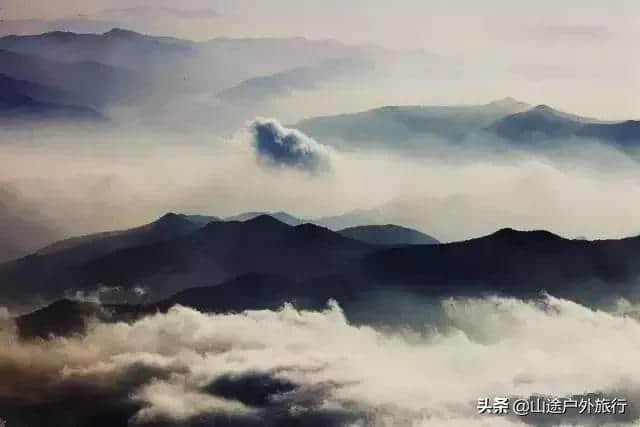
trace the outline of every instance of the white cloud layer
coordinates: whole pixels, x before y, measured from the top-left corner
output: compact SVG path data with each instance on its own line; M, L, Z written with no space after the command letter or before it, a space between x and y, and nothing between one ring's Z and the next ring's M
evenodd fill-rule
M301 312L288 305L279 311L255 311L224 315L210 315L176 306L167 313L149 316L131 324L94 324L85 337L19 343L6 328L1 336L0 367L12 369L0 388L0 399L25 398L30 387L18 388L18 384L32 384L35 391L28 399L45 399L67 384L88 384L104 388L113 387L135 371L155 372L128 391L132 400L143 405L133 418L137 422L164 420L183 421L193 417L220 414L241 419L269 417L270 405L284 405L288 411L298 411L310 415L326 409L351 416L362 425L383 417L416 426L469 425L519 425L518 419L478 417L475 404L478 397L547 395L564 396L594 392L622 394L626 397L640 395L640 369L636 368L640 345L640 324L636 318L590 309L566 300L547 296L532 302L504 298L452 299L443 302L444 322L435 328L397 333L384 333L366 326L350 326L339 307L333 304L323 312ZM210 393L211 384L224 377L239 378L260 373L297 386L269 396L269 405L252 406L229 395Z

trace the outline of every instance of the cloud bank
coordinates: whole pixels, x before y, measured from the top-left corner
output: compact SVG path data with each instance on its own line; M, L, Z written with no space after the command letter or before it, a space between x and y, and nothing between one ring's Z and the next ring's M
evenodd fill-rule
M253 143L257 156L267 164L274 166L291 167L312 172L326 171L330 165L330 152L329 148L319 143L310 137L295 129L286 128L275 119L264 119L258 118L248 125L254 136Z
M422 157L370 150L330 151L330 173L312 173L297 167L256 167L255 136L245 128L233 142L198 133L186 137L146 132L112 132L104 134L53 132L37 142L7 139L0 156L2 187L11 191L0 191L0 216L8 225L1 230L7 237L0 239L0 247L20 256L63 237L134 227L154 220L167 212L184 212L226 216L245 211L285 211L303 219L337 215L355 210L377 209L375 222L397 224L419 229L444 241L459 240L491 233L503 227L522 229L545 229L568 237L617 238L638 234L640 179L638 161L609 147L580 145L575 150L546 156L534 153L505 152L491 153L467 149ZM21 223L34 224L37 231L27 233Z
M497 298L445 300L442 305L443 320L422 330L388 334L367 326L351 326L335 303L322 312L300 311L289 305L278 311L249 311L237 314L211 315L178 306L165 313L149 316L130 324L93 323L86 336L45 341L18 341L5 320L0 337L0 372L4 373L0 391L0 405L9 411L3 416L16 425L47 412L47 402L55 402L55 410L62 414L67 410L79 417L88 416L100 405L114 423L129 419L132 424L195 425L217 422L221 425L272 426L296 423L327 426L373 425L427 426L520 425L532 422L524 418L478 416L476 406L478 397L547 395L558 396L602 392L633 400L640 397L640 370L637 365L640 324L635 318L592 309L546 295L536 302ZM602 417L580 419L580 425L604 421ZM623 423L638 417L637 412L629 411Z

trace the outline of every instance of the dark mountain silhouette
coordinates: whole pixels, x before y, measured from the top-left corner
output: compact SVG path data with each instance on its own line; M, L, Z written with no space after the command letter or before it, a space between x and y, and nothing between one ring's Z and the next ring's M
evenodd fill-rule
M58 253L65 251L69 252L73 251L83 255L87 259L103 255L118 249L149 244L164 240L168 240L194 231L212 221L219 221L217 217L168 213L152 223L125 230L99 233L67 239L54 243L39 250L38 255L44 255Z
M422 244L436 244L440 242L432 237L416 230L391 224L385 225L376 225L358 226L339 230L338 233L346 237L372 244L379 245L391 245L396 246Z
M531 296L544 289L555 295L584 300L616 295L631 295L634 289L629 285L640 273L640 237L602 241L568 240L545 231L520 231L505 229L481 238L446 244L418 244L389 249L379 247L379 242L390 237L380 231L390 227L366 227L345 232L349 237L312 224L290 226L268 215L262 215L246 221L215 221L203 226L204 220L194 221L183 215L169 214L152 224L123 232L106 233L59 242L27 257L0 265L0 281L13 284L1 290L7 303L26 300L37 295L47 298L59 298L65 290L94 289L99 286L146 287L156 299L186 288L215 285L250 273L279 278L266 283L277 287L268 292L276 297L273 303L284 303L288 297L309 298L315 304L324 304L328 298L352 296L378 289L388 291L401 290L425 295L476 294L495 292L518 296ZM370 244L351 239L364 231L378 230L364 239ZM408 236L397 245L403 245L416 235L411 231ZM242 301L243 296L232 297L228 301ZM305 288L315 281L320 288ZM261 307L255 302L263 297L252 300L252 306Z
M356 322L390 322L390 312L400 316L405 303L395 304L408 295L408 301L421 297L476 296L498 294L523 298L537 297L543 289L555 296L570 298L586 304L598 305L621 296L630 298L636 291L633 284L640 272L636 261L640 255L640 237L597 241L569 240L545 231L518 231L511 229L503 229L491 235L467 241L445 244L407 246L400 248L380 249L334 273L296 280L289 277L259 274L248 275L224 282L217 286L186 290L157 305L164 311L173 304L180 304L206 311L222 312L249 309L273 309L292 301L298 308L321 309L329 299L337 300L349 318ZM397 321L411 321L405 318Z
M44 249L38 253L0 266L0 281L16 285L1 291L7 300L28 298L37 295L54 299L69 289L91 289L101 286L147 287L156 296L169 295L183 288L212 284L247 273L256 272L280 275L298 279L313 277L342 269L373 250L369 245L346 238L327 229L308 224L291 227L270 216L262 215L244 222L211 222L204 226L190 221L187 217L171 214L148 226L124 232L109 233L62 242Z
M640 256L640 237L617 240L586 241L582 240L569 240L545 231L518 231L511 229L503 229L491 235L466 241L440 245L412 246L378 251L364 260L362 270L368 279L380 283L404 284L417 292L433 295L462 294L476 294L496 292L517 296L531 296L545 289L555 296L563 296L585 301L616 295L629 295L633 293L632 281L640 274L640 267L637 262Z
M488 128L492 132L511 141L522 143L544 142L549 140L573 138L585 138L602 140L624 146L640 142L640 122L631 120L620 122L604 122L593 119L577 116L562 112L545 105L539 105L534 108L502 118Z
M160 310L164 311L177 304L208 312L237 312L248 309L277 309L288 299L295 299L294 295L297 291L295 280L289 277L257 273L250 273L229 280L214 286L197 287L184 290L169 298L151 306Z
M394 248L378 248L360 243L311 224L291 227L265 215L244 222L213 222L190 234L167 241L119 250L71 269L80 275L70 277L79 285L97 282L127 286L133 283L143 283L172 297L145 305L106 305L108 320L130 319L179 304L211 312L235 312L247 309L275 309L290 301L303 310L324 308L330 298L336 300L353 322L421 322L419 316L402 316L407 304L423 297L476 296L496 294L526 298L538 296L543 289L555 296L569 298L585 304L596 305L621 297L630 298L638 293L634 285L640 273L640 237L601 241L569 240L545 231L518 231L506 228L484 237L449 244L412 245ZM60 313L60 324L49 322L56 331L76 331L79 326ZM39 313L57 319L56 311L67 311L68 302ZM47 277L47 286L57 290L60 277L54 272ZM76 318L96 314L85 307L71 310ZM40 336L51 330L26 326L31 335ZM34 292L33 284L28 281L20 285L23 292ZM205 287L192 286L199 283L209 283Z
M100 320L108 320L108 317L99 304L94 303L74 301L67 299L62 299L42 308L16 318L16 324L20 337L24 339L37 338L47 338L51 335L56 336L67 336L75 334L83 334L86 329L86 322L89 318L93 317Z
M401 313L403 304L396 305L397 301L408 295L408 301L421 297L478 296L488 294L500 294L525 298L536 297L544 290L556 296L596 305L620 297L630 297L638 292L633 285L640 272L637 260L640 256L640 237L597 241L569 240L545 231L522 231L504 229L485 237L447 244L417 245L372 251L339 269L310 277L287 277L271 273L250 274L210 287L186 290L159 304L163 311L174 304L181 304L202 310L219 312L277 308L286 302L293 302L298 308L321 309L330 298L338 301L351 320L373 322L390 319L385 313Z
M64 298L28 313L15 317L18 334L21 339L41 338L46 339L52 336L68 336L85 333L88 322L95 320L103 322L132 321L144 315L151 314L158 310L160 306L154 305L145 306L141 305L109 304L101 304L96 302L82 301Z
M0 73L0 120L15 119L35 119L40 120L55 119L98 120L102 119L102 115L91 108L60 104L64 102L73 102L73 97L61 91L22 80L16 80Z
M188 234L204 226L202 218L176 214L170 213L147 225L126 230L100 233L63 240L43 248L31 255L0 265L0 283L13 283L12 288L4 288L0 293L9 297L19 298L40 295L51 295L59 298L63 289L73 289L78 282L73 270L92 260L125 248L147 245Z
M108 284L132 285L140 282L153 289L168 293L180 288L214 283L243 274L253 272L281 275L296 278L304 278L333 271L350 263L372 250L368 245L341 236L329 230L309 224L291 227L266 214L244 222L213 222L194 233L170 241L118 251L84 265L78 272L85 285L100 282Z
M366 288L351 277L342 277L335 275L318 276L313 278L296 279L290 276L259 273L247 273L211 286L196 287L183 290L170 297L160 301L143 305L111 304L101 305L89 302L64 299L16 318L19 335L22 339L45 338L51 336L65 336L84 333L88 321L94 319L105 322L130 321L149 314L164 312L177 305L193 308L203 312L218 313L240 312L246 310L277 310L287 303L293 304L297 309L318 310L326 308L329 300L337 300L352 321L374 323L382 318L388 319L387 315L374 312L362 308L375 287Z

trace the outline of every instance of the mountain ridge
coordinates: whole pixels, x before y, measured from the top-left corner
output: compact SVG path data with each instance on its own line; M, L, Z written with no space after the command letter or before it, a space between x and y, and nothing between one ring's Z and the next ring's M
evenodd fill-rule
M534 299L542 292L594 306L610 303L620 297L628 298L635 292L632 284L640 275L640 267L636 261L640 256L640 237L590 241L564 238L545 230L522 231L511 228L504 228L488 235L453 243L380 248L366 251L333 270L321 269L312 275L293 275L287 270L249 269L205 286L188 287L174 292L158 301L131 305L109 304L98 307L90 303L76 302L57 303L33 314L21 332L27 337L46 337L50 333L82 333L86 317L97 316L105 321L126 321L159 311L164 312L178 304L206 312L223 313L279 308L286 303L293 303L297 309L321 310L331 300L336 300L351 322L373 324L380 322L391 324L416 321L420 327L422 317L402 316L408 301L420 302L424 298L477 297L489 295ZM291 227L265 215L252 220L251 227L273 227L295 233L297 229L323 234L332 232L310 224ZM232 227L247 227L245 223L231 222ZM210 228L222 227L226 223L210 223ZM293 245L295 253L305 248ZM60 312L60 307L75 306Z
M401 245L424 244L437 244L441 242L429 235L410 228L389 224L383 225L367 225L351 227L339 230L338 233L351 238L372 244L381 245Z
M569 114L543 104L525 111L504 117L488 127L489 131L507 140L522 144L527 143L538 143L556 139L581 138L601 140L623 146L633 143L640 143L640 122L634 120L612 121L606 121Z

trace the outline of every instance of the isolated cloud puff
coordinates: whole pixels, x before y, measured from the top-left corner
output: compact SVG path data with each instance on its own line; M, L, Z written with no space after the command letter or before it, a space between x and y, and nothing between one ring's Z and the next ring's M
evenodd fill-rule
M311 172L319 172L328 170L330 165L330 149L326 146L319 143L312 138L297 130L284 127L278 120L258 118L248 125L254 136L252 143L258 157L270 166L292 167Z

